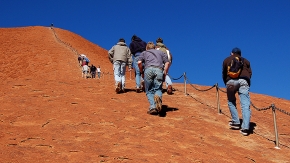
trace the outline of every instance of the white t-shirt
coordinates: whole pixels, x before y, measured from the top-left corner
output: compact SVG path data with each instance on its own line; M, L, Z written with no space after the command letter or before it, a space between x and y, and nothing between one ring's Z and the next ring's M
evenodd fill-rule
M167 54L169 62L171 62L171 58L169 54L170 53L169 50L166 49ZM156 48L156 50L159 50L159 48Z
M83 67L83 71L88 71L88 65L84 65Z

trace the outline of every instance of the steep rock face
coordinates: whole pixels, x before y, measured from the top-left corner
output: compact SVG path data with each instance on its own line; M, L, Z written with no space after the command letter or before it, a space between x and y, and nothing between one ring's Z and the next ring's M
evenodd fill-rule
M83 53L87 55L93 63L102 65L105 69L108 65L106 50L86 40L80 36L65 30L59 29L52 30L50 27L25 27L23 28L1 29L1 44L2 70L0 76L6 78L24 78L33 75L33 77L48 78L58 78L71 76L75 76L75 71L79 71L79 67L77 65L77 54L72 51L71 47L79 51L79 53ZM61 43L58 39L62 41ZM55 30L56 36L54 33Z
M183 84L174 83L175 90L173 95L163 94L163 107L167 114L160 117L147 115L148 104L145 94L135 92L134 72L127 72L126 79L127 93L117 95L114 91L114 81L112 73L112 66L108 59L106 50L74 33L63 29L37 26L35 27L9 28L0 28L0 43L1 69L0 74L1 90L0 128L1 162L155 162L271 162L284 163L289 162L290 144L289 111L290 101L264 95L251 93L251 98L254 105L265 110L258 111L253 106L251 125L253 129L253 133L246 137L242 136L239 131L229 130L227 125L230 115L227 106L225 93L219 91L222 114L218 114L215 88L205 92L198 91L191 86L206 90L210 86L187 85L188 96L185 96ZM100 65L104 73L101 79L85 79L81 77L81 70L77 62L77 52L86 54L94 65ZM277 108L276 113L281 151L275 149L275 139L272 110L268 108L273 102ZM286 113L280 112L285 109Z

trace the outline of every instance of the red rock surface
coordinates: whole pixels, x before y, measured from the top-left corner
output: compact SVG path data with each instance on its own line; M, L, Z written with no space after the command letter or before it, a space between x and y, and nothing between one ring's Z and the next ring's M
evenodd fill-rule
M55 28L56 37L51 28L34 26L33 27L11 28L0 28L1 81L0 138L1 151L0 156L0 162L10 163L55 162L70 162L74 163L97 162L146 162L150 163L193 162L254 163L252 162L263 163L269 162L284 163L290 162L290 116L286 114L290 112L290 101L260 94L250 93L253 104L259 108L266 108L273 103L278 108L286 111L286 113L276 110L277 123L280 149L275 149L275 136L272 109L258 111L252 107L252 117L251 122L254 127L253 133L248 136L243 136L237 131L231 130L227 127L230 116L227 106L225 93L219 91L222 114L218 114L215 88L205 92L198 91L191 86L204 90L211 86L191 85L187 84L186 89L190 96L185 96L183 84L174 84L175 91L173 95L163 94L163 105L167 113L162 117L145 114L149 105L144 93L135 93L134 88L134 80L127 72L127 84L128 92L123 94L115 94L114 89L114 82L112 72L112 66L108 59L106 50L78 35L66 30ZM99 80L81 78L81 70L77 62L77 56L71 47L81 53L86 54L94 65L100 65L105 75ZM59 42L56 36L65 43Z

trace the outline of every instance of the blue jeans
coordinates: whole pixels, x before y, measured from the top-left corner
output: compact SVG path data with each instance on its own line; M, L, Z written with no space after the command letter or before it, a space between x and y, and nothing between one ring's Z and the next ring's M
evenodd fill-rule
M120 82L121 82L122 86L122 88L125 88L125 78L126 66L126 62L117 60L117 62L116 60L113 64L114 71L115 85L119 84L117 83Z
M236 99L235 94L237 91L240 99L242 113L243 121L241 127L243 129L249 129L250 125L251 112L250 107L250 101L249 88L250 88L246 80L242 79L235 79L237 80L230 79L226 84L227 91L228 105L229 109L231 113L232 118L232 122L235 124L240 124L240 122L238 112L236 106Z
M155 108L156 108L154 100L154 95L158 95L162 101L162 90L163 76L163 72L161 69L153 67L148 67L147 69L146 67L144 74L144 78L145 90L147 98L150 104L150 106L149 110Z
M141 88L140 84L141 80L143 80L141 76L140 71L138 66L138 62L139 56L141 53L140 52L135 54L135 55L136 56L132 55L133 61L133 67L135 71L135 76L136 88Z
M98 78L100 78L100 76L101 72L98 72Z

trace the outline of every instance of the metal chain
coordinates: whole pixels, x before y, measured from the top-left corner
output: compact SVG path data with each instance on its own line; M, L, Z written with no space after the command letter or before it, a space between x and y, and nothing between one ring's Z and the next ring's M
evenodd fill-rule
M215 85L214 85L211 87L207 89L203 90L201 90L193 86L188 79L186 79L191 86L198 91L208 91L217 86Z
M218 87L218 90L224 93L226 93L228 92L221 89Z
M58 37L55 31L54 32L54 28L51 27L52 30L56 38L59 42L63 44L67 47L71 49L75 54L78 54L77 50L73 48L70 44L65 42L58 38Z
M261 108L257 108L251 101L251 105L258 111L261 111L270 109L272 106L271 104L269 107Z
M168 74L169 77L173 80L177 80L181 79L184 75L182 75L178 78L173 78Z
M290 113L286 111L281 109L274 106L274 108L283 113L289 116L290 116Z
M216 108L212 106L203 102L192 96L188 94L186 94L201 104L203 104L207 106L207 107Z

